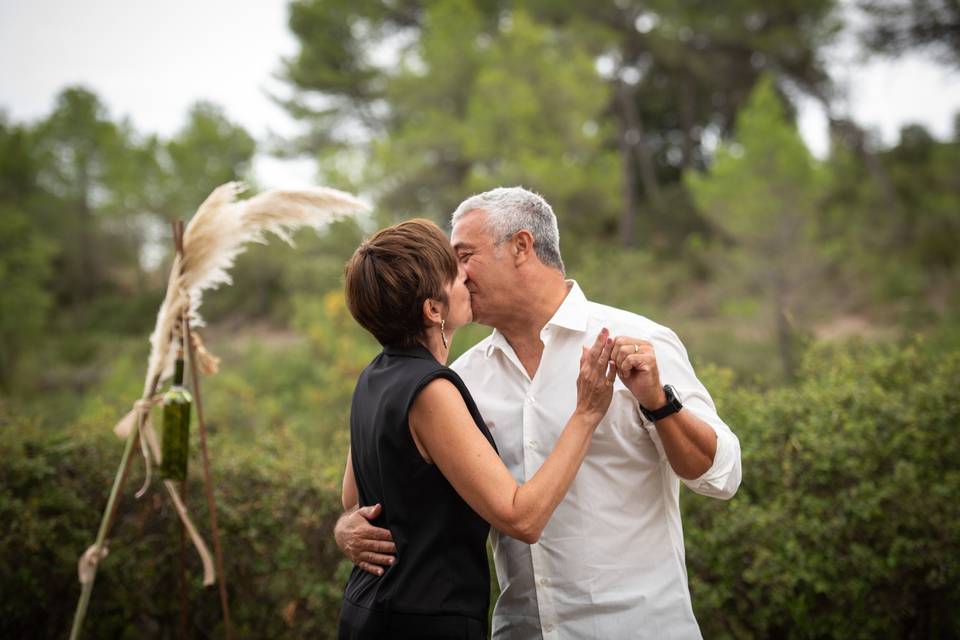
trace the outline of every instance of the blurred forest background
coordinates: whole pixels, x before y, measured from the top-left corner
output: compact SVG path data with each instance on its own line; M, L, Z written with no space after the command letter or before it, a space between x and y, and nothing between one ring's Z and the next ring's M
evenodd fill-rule
M566 266L592 299L640 313L677 330L743 448L744 486L729 504L683 494L685 530L693 604L706 638L947 638L960 636L960 116L950 139L936 139L923 126L906 126L893 146L844 116L822 52L852 28L862 48L881 57L922 49L949 67L960 68L960 7L941 0L859 0L856 26L846 25L836 0L597 1L549 0L293 0L288 20L300 50L279 64L291 95L283 104L308 132L295 140L256 140L214 103L197 103L174 136L138 130L84 86L65 87L47 117L26 123L0 116L0 513L0 636L65 637L78 593L76 559L93 540L122 446L109 430L140 394L151 330L171 262L170 220L187 219L215 185L238 178L258 189L250 164L257 151L318 159L318 183L353 191L375 204L375 214L297 235L295 250L275 241L244 253L234 270L235 284L206 297L204 340L224 363L203 385L234 619L242 637L331 638L348 567L333 544L353 382L378 347L351 319L342 301L342 266L364 235L384 224L423 215L443 224L464 196L493 186L522 184L545 195L558 214ZM84 628L87 638L175 637L179 524L159 490L136 502L143 466L137 461L126 487ZM801 96L821 102L831 122L829 156L814 159L797 133L795 104ZM223 637L216 590L203 590L191 551L191 635ZM196 457L188 497L198 523L206 523ZM473 326L456 337L455 356L488 332Z

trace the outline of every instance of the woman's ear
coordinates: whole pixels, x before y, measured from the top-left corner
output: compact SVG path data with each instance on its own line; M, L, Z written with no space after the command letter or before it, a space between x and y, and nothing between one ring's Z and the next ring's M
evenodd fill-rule
M442 306L440 302L434 299L428 298L423 302L423 315L425 322L429 325L439 325L442 319Z

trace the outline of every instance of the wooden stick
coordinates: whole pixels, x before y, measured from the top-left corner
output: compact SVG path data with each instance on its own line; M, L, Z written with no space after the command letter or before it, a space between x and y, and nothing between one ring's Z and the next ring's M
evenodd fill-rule
M209 456L206 439L206 430L200 388L200 378L191 333L189 318L184 317L184 336L189 355L191 379L196 407L204 471L204 487L207 498L215 555L216 569L218 577L218 584L226 631L227 640L234 640L232 623L230 613L226 581L223 564L223 557L217 520L217 514Z
M179 631L181 640L186 640L188 636L188 612L189 600L187 590L187 580L186 571L187 553L186 540L187 536L186 527L182 520L179 520L179 540L180 544L179 565L179 584L180 606ZM183 223L179 220L172 222L173 230L173 235L176 253L180 258L182 265L183 255ZM181 498L186 505L187 496L186 491L187 483L185 479L179 483ZM183 321L181 316L179 336L180 343L182 348L184 339L183 328Z
M132 458L131 454L137 442L144 415L141 413L138 418L138 428L131 431L127 438L122 456L101 521L95 544L98 549L102 549L116 512L118 504L117 498L121 488L127 478L130 464ZM77 640L84 621L96 574L98 564L94 564L92 568L93 573L89 582L83 584L80 598L79 598L70 634L70 640Z
M188 612L189 602L187 590L186 561L187 563L187 537L185 525L179 520L180 525L179 530L180 549L179 570L180 614L180 636L181 640L187 640L188 636L188 621L189 617ZM181 497L186 503L186 490L187 482L185 480L180 483L180 489Z

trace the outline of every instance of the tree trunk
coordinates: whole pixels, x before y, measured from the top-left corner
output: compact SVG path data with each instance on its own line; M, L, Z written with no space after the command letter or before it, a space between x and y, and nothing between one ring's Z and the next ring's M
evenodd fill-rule
M787 380L791 382L796 379L797 365L797 356L795 346L795 337L793 324L790 319L786 303L786 287L784 273L775 273L773 282L774 290L775 324L779 351L784 373Z
M636 208L637 210L636 171L627 168L636 166L639 170L640 179L646 196L654 212L659 215L663 209L659 185L657 181L653 159L646 138L641 118L637 107L634 88L624 82L620 82L617 89L618 117L621 154L625 160L629 157L629 162L624 161L624 172L630 171L629 180L625 181L624 189L631 188L631 198L626 199L624 211L620 226L621 240L624 247L635 247Z
M685 70L681 72L680 105L680 117L683 130L682 159L682 168L684 172L694 166L694 155L698 144L694 136L694 130L696 126L695 113L695 83L689 72Z
M92 227L93 221L92 211L89 201L89 173L86 158L79 157L76 164L78 183L77 206L77 216L78 226L77 231L78 253L77 273L73 275L78 285L77 290L72 295L76 307L80 307L91 299L96 286L96 269L94 263L94 256Z
M862 128L851 120L831 118L829 120L830 128L835 135L850 149L863 164L870 176L880 187L881 193L887 207L894 211L897 207L898 201L891 181L885 170L879 162L875 154L870 151L867 145L866 134Z
M622 177L623 208L620 221L619 232L621 245L625 248L635 247L636 235L636 222L638 202L638 190L636 162L632 147L629 142L629 128L623 114L617 119L619 128L618 137L618 146L621 159ZM624 89L621 83L618 92Z

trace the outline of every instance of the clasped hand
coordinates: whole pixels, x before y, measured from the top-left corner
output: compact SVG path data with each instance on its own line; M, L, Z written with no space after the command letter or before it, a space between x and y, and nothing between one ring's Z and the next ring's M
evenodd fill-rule
M618 336L613 341L611 357L616 366L618 377L644 408L654 410L666 404L666 395L661 384L654 347L649 341L626 336Z

